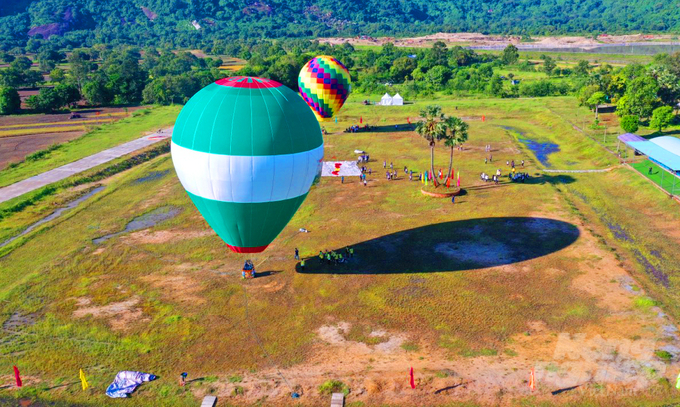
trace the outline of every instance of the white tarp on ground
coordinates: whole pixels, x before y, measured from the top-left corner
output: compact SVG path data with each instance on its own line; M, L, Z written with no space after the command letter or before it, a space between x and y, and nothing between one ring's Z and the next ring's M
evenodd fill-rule
M361 171L358 166L356 161L340 161L328 162L324 161L322 169L322 176L357 176L361 175Z
M119 371L112 384L106 389L106 395L112 398L121 398L128 397L128 394L132 393L138 386L144 382L155 380L156 375L133 371Z
M381 105L385 106L392 105L392 98L387 92L386 94L382 96L380 104Z
M392 105L397 106L403 105L403 103L404 101L402 96L398 93L393 97L392 98Z

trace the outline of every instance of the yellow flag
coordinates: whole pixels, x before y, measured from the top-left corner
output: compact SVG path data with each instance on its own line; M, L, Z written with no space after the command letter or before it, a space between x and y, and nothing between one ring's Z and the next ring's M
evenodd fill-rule
M80 373L79 374L81 382L82 388L84 390L85 390L90 387L87 381L86 378L82 369L80 369Z

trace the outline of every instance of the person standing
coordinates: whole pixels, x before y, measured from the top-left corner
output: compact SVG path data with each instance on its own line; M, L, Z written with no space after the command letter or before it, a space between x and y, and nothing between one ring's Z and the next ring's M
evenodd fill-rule
M390 162L390 169L393 170L393 164L394 163Z
M367 182L365 178L364 177L363 184L366 188L367 185Z
M521 166L524 167L524 160L521 160Z
M386 160L384 160L383 164L383 168L386 169Z
M300 263L300 268L303 273L305 269L305 261L303 258Z
M300 259L299 256L299 251L297 247L295 249L295 260L299 260Z
M368 170L369 175L372 175L372 170L370 167Z
M452 199L451 200L452 204L455 204L455 195L452 195Z
M341 183L344 184L344 176L341 176Z

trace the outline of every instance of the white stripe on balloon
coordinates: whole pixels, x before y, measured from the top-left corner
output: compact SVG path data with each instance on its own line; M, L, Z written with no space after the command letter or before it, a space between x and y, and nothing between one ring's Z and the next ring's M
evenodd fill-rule
M320 174L323 156L323 144L315 149L300 153L268 156L238 156L214 154L192 150L178 145L173 142L171 146L171 155L178 178L185 189L192 194L203 198L225 202L248 203L257 203L277 201L298 197L308 192L316 176Z

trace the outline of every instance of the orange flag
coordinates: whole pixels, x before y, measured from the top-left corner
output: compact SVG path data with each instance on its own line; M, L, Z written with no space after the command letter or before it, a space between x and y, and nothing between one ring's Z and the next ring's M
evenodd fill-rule
M447 178L447 188L450 188L450 184L451 178Z
M535 371L533 367L532 367L530 375L529 388L530 386L531 391L534 391L535 389Z

